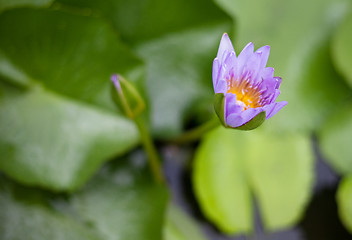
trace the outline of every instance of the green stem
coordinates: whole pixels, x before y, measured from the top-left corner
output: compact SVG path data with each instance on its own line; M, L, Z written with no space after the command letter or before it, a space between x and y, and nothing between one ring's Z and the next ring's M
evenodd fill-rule
M210 120L195 128L188 131L183 134L172 140L170 141L173 143L179 144L183 144L195 141L201 138L204 134L217 127L221 124L218 118L214 118Z
M158 154L149 132L146 126L144 121L141 116L137 116L134 120L138 128L142 142L144 148L148 156L148 162L155 180L159 183L164 183L165 181L162 171L160 163L161 162Z

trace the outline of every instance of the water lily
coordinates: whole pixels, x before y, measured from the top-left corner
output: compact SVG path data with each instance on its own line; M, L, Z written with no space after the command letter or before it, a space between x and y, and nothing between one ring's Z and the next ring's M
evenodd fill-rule
M287 101L275 102L280 93L281 77L273 77L274 69L266 66L270 50L270 46L263 46L254 52L254 48L253 43L248 43L237 57L229 36L225 33L222 37L217 55L213 63L213 82L214 90L216 94L215 107L216 112L225 127L245 129L247 130L256 128L265 120L273 116L287 104Z

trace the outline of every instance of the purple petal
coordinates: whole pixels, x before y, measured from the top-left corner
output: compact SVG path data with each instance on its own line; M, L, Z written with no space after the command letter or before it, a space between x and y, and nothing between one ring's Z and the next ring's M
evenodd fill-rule
M119 79L120 77L121 76L117 74L113 74L111 77L111 81L112 81L116 89L116 90L120 92L121 91L121 87Z
M229 71L228 70L225 66L225 64L221 64L220 67L218 78L218 80L223 79L224 79L225 74Z
M237 59L238 61L238 65L237 70L235 73L235 78L238 79L240 78L243 72L243 67L246 63L247 60L253 55L254 47L252 42L249 42L244 48L239 55Z
M224 95L227 91L227 81L224 79L220 79L214 89L214 92L217 93L224 93Z
M273 78L274 70L274 68L270 67L265 67L267 68L263 68L260 73L260 76L262 79L266 79Z
M260 69L265 68L266 65L269 57L270 51L270 46L266 45L267 46L264 46L260 48L255 52L257 53L261 53L261 58Z
M223 63L225 70L223 73L222 78L231 79L234 75L234 71L237 71L234 69L237 69L237 60L236 56L234 52L231 52L227 57Z
M279 95L280 95L280 90L276 89L275 90L275 91L273 95L272 94L272 98L271 98L269 103L274 103Z
M268 98L270 99L266 100L267 104L271 103L275 101L277 97L280 92L278 89L280 85L281 81L281 78L275 77L273 78L263 79L262 82L260 86L263 92L262 93L262 97L264 98Z
M239 113L235 113L229 114L226 118L226 124L232 127L238 127L243 125L250 121L252 119L261 112L263 111L263 108L251 108Z
M272 92L274 92L274 91L276 88L277 84L277 80L274 78L267 78L269 79L264 79L263 78L262 83L261 85L263 89L266 89Z
M236 94L232 93L227 93L226 92L224 101L225 115L224 113L225 119L226 119L228 115L235 113L239 113L242 112L242 107L235 103L237 103L237 98Z
M278 89L280 86L282 81L281 77L274 77L275 81L276 79L276 84L275 89Z
M272 117L273 116L284 107L287 103L286 101L282 101L282 102L273 103L265 106L263 108L266 113L266 119L268 119Z
M224 79L226 73L227 74L228 74L228 70L225 66L225 64L220 64L220 62L218 66L216 66L215 58L213 66L213 84L214 90L215 92L219 92L221 90L218 90L218 85L220 84L220 80Z
M257 82L261 79L258 79L259 72L261 69L260 70L261 58L261 53L253 53L249 58L243 68L242 73L243 74L242 77L246 78L250 78L254 84L255 83Z
M220 65L219 67L219 62L218 58L215 58L213 62L213 68L212 73L213 85L214 91L218 82L219 70Z
M230 39L227 33L224 33L220 42L219 48L218 50L217 57L221 62L224 58L224 53L227 52L227 53L234 52L234 49Z
M252 55L254 50L254 46L252 42L251 42L247 44L241 52L238 57L239 62L243 65L242 66L244 65L247 60Z
M226 68L231 69L229 68L233 68L233 67L236 63L237 61L235 52L232 52L228 54L224 62Z

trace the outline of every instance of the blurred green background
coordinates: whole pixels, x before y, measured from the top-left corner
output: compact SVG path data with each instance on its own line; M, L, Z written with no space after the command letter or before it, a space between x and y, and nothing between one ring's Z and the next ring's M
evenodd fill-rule
M269 0L129 0L0 0L0 239L9 240L73 239L124 240L287 239L352 239L352 2L348 0L301 0L291 1ZM228 32L237 53L249 42L253 42L256 49L264 45L271 45L268 66L275 68L275 75L283 78L279 100L286 100L289 104L274 117L255 130L247 132L218 128L205 135L198 141L186 144L174 144L173 140L188 130L207 122L214 117L211 73L212 65L223 32ZM161 186L155 183L150 175L144 152L140 147L139 134L134 124L115 107L110 96L110 77L111 73L120 73L135 84L147 100L149 124L163 159L168 186ZM318 204L313 220L307 220L314 199L327 189L333 195L332 204ZM338 216L325 224L323 216ZM314 234L302 233L301 226L307 231L319 232Z

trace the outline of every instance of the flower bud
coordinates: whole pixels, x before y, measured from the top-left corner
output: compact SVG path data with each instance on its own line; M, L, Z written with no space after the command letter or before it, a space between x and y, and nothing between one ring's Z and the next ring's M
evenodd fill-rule
M138 91L132 83L128 81L120 75L116 74L111 76L112 85L111 92L112 98L116 105L131 119L135 118L142 113L145 108L145 103Z

